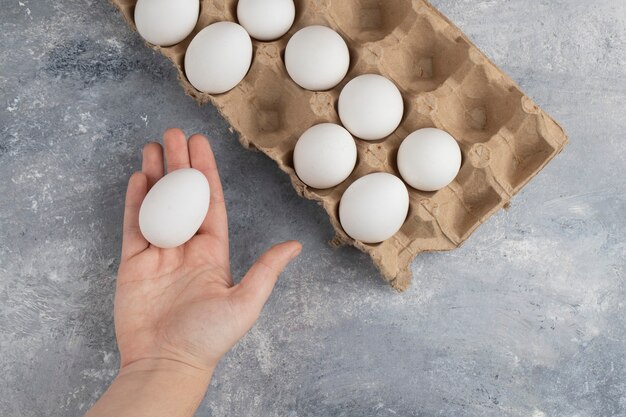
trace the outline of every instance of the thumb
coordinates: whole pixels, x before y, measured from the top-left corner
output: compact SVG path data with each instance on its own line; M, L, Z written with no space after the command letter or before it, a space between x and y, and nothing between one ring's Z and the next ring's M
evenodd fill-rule
M289 241L273 246L258 259L245 276L237 287L236 292L236 299L244 304L244 309L251 309L258 316L266 302L271 294L279 276L285 268L301 251L302 247L300 243L295 241Z

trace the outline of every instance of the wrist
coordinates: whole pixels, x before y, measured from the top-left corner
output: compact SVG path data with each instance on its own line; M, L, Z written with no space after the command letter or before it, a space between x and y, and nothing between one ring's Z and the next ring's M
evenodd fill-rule
M146 378L151 378L158 379L162 377L181 379L199 383L205 382L207 386L212 377L215 366L204 368L197 367L181 361L173 359L159 358L147 358L134 361L121 367L116 379L132 376L142 376Z
M164 359L142 359L124 366L108 390L86 416L93 417L120 415L128 417L142 417L146 416L159 417L192 417L204 397L209 385L212 375L213 369L200 369L179 361Z

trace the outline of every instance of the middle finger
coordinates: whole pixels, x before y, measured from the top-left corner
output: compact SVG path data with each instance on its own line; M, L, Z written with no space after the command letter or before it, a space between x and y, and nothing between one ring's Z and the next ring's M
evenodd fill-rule
M170 173L178 169L187 168L191 167L186 135L179 129L170 129L165 132L164 137L165 156L167 169L167 173Z

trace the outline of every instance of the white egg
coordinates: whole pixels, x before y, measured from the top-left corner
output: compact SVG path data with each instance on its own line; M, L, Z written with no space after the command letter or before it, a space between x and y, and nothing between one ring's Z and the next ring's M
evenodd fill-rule
M348 48L342 37L336 31L324 26L309 26L300 30L289 40L285 53L285 64L290 77L303 88L314 91L324 91L332 88L341 82L346 75L350 64L350 57Z
M279 38L288 32L294 22L295 16L295 6L293 0L239 0L237 8L237 14L239 22L248 32L253 38L263 41L271 41Z
M139 226L144 237L153 245L165 249L177 247L187 242L196 234L208 213L210 198L210 190L208 181L204 174L197 170L191 168L176 170L162 178L150 189L141 206L139 216Z
M365 74L357 77L350 81L343 89L340 95L338 105L338 112L343 125L356 137L366 140L377 140L385 138L395 131L401 122L404 112L404 105L402 95L394 83L382 76L374 74Z
M233 22L219 22L208 26L198 33L190 43L185 56L185 73L190 83L199 91L212 94L219 94L229 91L240 83L246 75L251 65L253 49L250 37L244 28Z
M197 23L199 16L200 3L199 0L138 0L135 7L134 16L136 26L139 33L145 40L155 45L162 46L170 46L178 43L185 39L193 30Z
M304 133L297 142L294 152L294 167L299 178L306 184L313 188L324 189L333 187L341 183L350 175L354 168L357 160L357 149L354 139L347 130L340 126L332 123L324 123L313 126Z
M399 149L397 161L399 170L403 179L412 187L424 191L437 191L449 185L458 175L462 161L462 156L460 148L456 140L449 134L442 130L434 128L426 128L415 131L404 140Z
M397 233L405 222L409 208L409 198L408 191L402 180L392 174L384 173L375 173L363 177L353 183L345 192L340 202L339 215L341 224L345 232L355 240L370 244L383 242Z

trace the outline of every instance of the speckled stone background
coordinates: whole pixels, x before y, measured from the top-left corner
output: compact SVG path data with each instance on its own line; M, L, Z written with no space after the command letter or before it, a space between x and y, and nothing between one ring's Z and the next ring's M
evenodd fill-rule
M352 249L333 250L325 243L333 235L322 209L297 197L285 176L264 156L243 150L225 123L211 106L199 108L181 91L169 62L146 47L105 0L0 0L0 416L82 416L114 377L118 361L112 319L112 301L119 248L123 198L127 177L140 166L140 147L172 125L211 136L221 170L230 213L234 273L240 276L265 247L292 237L304 242L304 254L283 276L257 327L222 361L198 416L300 417L309 416L437 416L626 417L626 1L620 0L439 0L433 1L565 128L572 138L570 146L515 199L511 208L494 216L458 251L420 256L413 265L415 283L406 294L398 295L382 282L368 258Z

